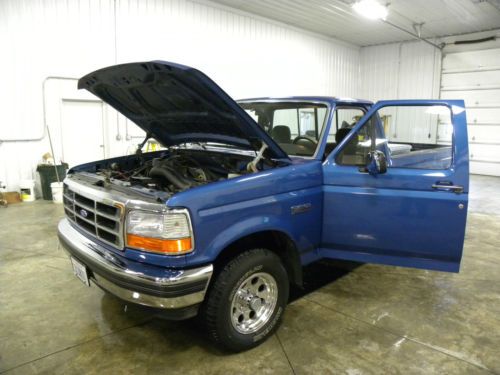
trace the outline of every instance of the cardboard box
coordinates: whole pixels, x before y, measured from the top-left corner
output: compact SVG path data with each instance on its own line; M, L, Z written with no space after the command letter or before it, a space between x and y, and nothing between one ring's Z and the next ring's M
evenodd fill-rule
M6 200L8 204L18 203L22 202L19 192L3 192L2 194L1 192L0 199Z

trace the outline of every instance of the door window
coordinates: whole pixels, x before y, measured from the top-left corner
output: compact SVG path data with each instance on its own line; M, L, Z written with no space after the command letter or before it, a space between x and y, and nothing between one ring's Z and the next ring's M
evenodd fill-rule
M450 109L443 105L430 105L426 106L389 106L379 109L364 125L337 156L337 164L363 166L368 163L368 155L370 151L376 149L385 152L389 160L388 168L444 169L450 168L452 159L452 141L453 129Z
M333 115L332 124L328 136L327 143L338 143L336 135L340 129L352 129L357 122L365 115L365 111L361 108L347 107L337 107Z

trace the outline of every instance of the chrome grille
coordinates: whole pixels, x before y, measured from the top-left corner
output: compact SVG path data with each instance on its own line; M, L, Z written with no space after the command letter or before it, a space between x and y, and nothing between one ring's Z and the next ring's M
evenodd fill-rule
M65 212L67 217L81 228L104 242L113 246L119 249L123 249L123 230L122 209L118 206L100 202L80 194L73 191L65 184L63 198Z

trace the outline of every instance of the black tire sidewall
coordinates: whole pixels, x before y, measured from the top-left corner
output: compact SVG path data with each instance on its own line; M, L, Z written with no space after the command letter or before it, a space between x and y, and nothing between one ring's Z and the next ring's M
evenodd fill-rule
M278 256L270 251L265 249L255 249L247 252L233 260L233 264L229 263L230 271L219 274L225 280L216 280L224 283L224 289L221 294L222 299L218 310L217 329L221 343L229 349L237 351L245 350L258 345L272 334L277 328L280 322L288 300L289 287L288 276ZM240 334L233 326L231 320L231 305L234 297L240 285L248 278L252 275L260 272L268 273L275 279L277 286L278 296L275 308L271 317L267 323L257 332L250 334Z

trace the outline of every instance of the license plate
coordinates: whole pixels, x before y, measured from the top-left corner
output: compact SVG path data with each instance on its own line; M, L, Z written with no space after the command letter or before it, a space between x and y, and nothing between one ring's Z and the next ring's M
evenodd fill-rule
M86 267L74 258L70 258L73 268L74 273L85 285L90 286L90 285L87 273Z

